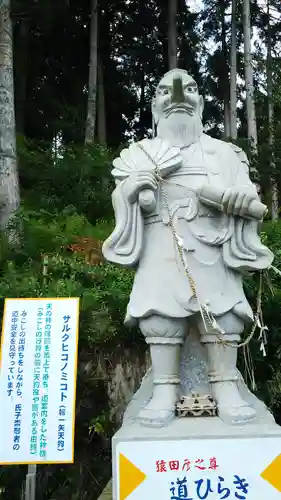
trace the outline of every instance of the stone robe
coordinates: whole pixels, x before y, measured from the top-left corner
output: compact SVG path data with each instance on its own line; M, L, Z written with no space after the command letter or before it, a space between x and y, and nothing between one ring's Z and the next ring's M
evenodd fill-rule
M215 317L232 311L245 321L252 321L252 311L244 293L242 280L244 271L254 271L266 268L270 265L273 259L272 253L262 244L258 235L258 222L235 216L226 215L201 203L195 191L201 186L208 183L223 190L235 186L248 187L256 193L256 189L249 179L247 159L242 150L231 144L220 141L203 134L197 142L186 148L181 148L182 166L166 178L163 184L176 231L183 238L185 258L190 272L195 282L201 304L206 305ZM124 193L124 180L118 182L112 197L116 220L115 230L105 243L103 249L106 259L119 264L136 268L135 279L127 310L125 323L132 324L138 319L154 314L176 318L188 317L198 312L198 304L192 295L190 285L177 251L171 229L168 224L168 214L166 205L159 186L156 192L157 207L153 212L148 214L142 211L138 201L130 205Z

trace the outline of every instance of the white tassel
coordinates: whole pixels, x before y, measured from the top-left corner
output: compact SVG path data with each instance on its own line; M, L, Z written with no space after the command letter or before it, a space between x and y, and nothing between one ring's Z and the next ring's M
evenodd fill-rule
M260 346L260 350L263 354L263 355L265 358L267 354L266 351L265 346L263 341L262 341Z
M267 354L266 349L267 342L268 344L267 335L268 327L266 326L259 326L260 328L260 333L258 339L260 342L260 350L263 354L264 358Z
M277 274L280 276L281 276L281 271L277 268L275 266L271 265L270 268L271 269Z
M177 240L177 242L180 248L183 248L184 244L184 241L182 237L176 233L175 236Z
M152 113L152 137L155 138L156 136L156 128L154 116Z
M223 335L225 334L225 332L218 324L216 320L211 312L209 308L209 302L206 302L202 309L203 314L205 313L207 317L208 321L208 322L213 330L217 332L218 334ZM203 319L204 323L206 322Z

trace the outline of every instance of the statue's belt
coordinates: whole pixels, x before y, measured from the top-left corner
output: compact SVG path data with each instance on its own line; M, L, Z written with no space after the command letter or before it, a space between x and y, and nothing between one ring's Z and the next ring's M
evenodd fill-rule
M155 214L151 215L145 215L144 218L144 224L147 225L159 222L160 222L164 223L166 218L158 214ZM202 210L193 217L196 218L218 218L218 214L210 211L205 210ZM182 215L177 218L179 219L185 219L185 217ZM186 220L186 222L190 222L187 219Z

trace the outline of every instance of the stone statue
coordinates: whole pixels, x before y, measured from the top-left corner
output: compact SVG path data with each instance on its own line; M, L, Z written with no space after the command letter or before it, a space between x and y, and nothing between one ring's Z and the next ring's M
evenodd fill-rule
M261 243L258 233L258 225L267 208L260 202L255 185L250 180L246 154L235 145L214 139L203 133L202 118L203 100L198 91L197 84L186 71L177 69L167 72L158 85L151 109L157 131L156 137L133 144L115 160L113 174L116 184L112 197L117 225L103 247L104 256L108 261L137 269L125 320L126 325L137 324L150 347L151 361L152 392L136 417L142 425L162 426L175 416L175 406L183 392L187 395L193 390L204 395L210 391L217 405L219 417L231 423L243 423L255 419L256 409L244 397L239 387L239 373L236 369L238 344L246 323L253 323L253 313L243 291L243 272L265 269L271 265L273 254ZM207 381L203 381L202 389L201 365L207 372ZM195 344L195 356L190 354Z

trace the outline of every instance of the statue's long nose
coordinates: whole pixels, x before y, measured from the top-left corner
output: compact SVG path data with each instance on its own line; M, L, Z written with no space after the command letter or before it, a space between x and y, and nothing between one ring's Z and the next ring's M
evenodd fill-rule
M173 80L172 95L171 99L172 103L180 103L184 102L184 96L182 80L181 76L175 76Z

